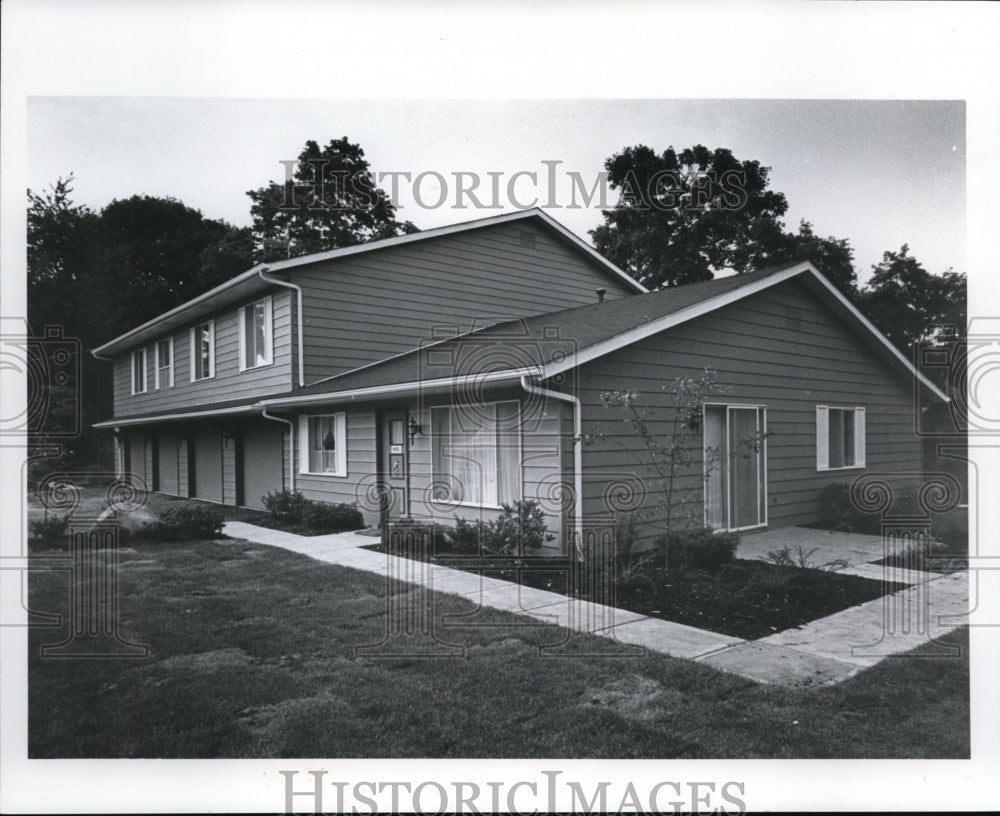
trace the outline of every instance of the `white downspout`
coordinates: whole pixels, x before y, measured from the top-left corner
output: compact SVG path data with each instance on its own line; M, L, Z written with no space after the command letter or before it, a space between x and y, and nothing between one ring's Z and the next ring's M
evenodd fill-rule
M537 394L546 398L551 398L572 404L573 408L574 458L574 529L573 544L579 552L582 542L583 520L583 485L582 462L582 417L581 404L579 398L571 395L545 389L530 382L527 375L521 375L521 387L527 392Z
M266 265L261 265L258 272L260 279L272 284L292 289L297 293L297 328L299 387L305 387L304 364L303 300L301 287L293 283L267 276L270 268ZM273 419L275 417L267 417Z
M282 423L287 424L289 428L289 474L290 484L289 488L293 493L295 490L295 435L294 431L295 425L293 421L285 418L269 414L266 407L262 409L262 417L266 419Z

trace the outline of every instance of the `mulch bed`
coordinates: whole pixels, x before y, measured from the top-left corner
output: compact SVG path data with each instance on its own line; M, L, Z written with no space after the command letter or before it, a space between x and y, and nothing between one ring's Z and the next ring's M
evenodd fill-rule
M754 560L734 560L713 574L699 569L661 573L652 568L644 574L612 584L575 571L570 559L563 557L477 556L440 554L429 557L432 563L566 595L577 596L625 610L750 640L794 627L905 588L905 584L885 582L821 570L771 564ZM385 553L385 546L381 542L365 548ZM398 552L404 557L414 557L415 553Z

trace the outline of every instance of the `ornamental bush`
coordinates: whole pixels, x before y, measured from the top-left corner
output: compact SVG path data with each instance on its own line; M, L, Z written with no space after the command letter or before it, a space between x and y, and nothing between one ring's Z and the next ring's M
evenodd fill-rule
M293 524L300 523L303 518L303 514L309 501L299 492L286 489L273 491L261 497L262 502L273 520L284 523Z
M168 508L158 515L157 520L137 534L138 538L180 541L212 539L222 537L223 513L213 508L186 504Z

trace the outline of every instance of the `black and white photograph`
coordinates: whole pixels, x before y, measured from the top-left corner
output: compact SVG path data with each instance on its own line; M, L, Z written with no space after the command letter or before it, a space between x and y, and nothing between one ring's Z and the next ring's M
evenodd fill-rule
M999 97L989 81L1000 18L992 5L875 3L441 4L52 2L4 4L2 320L2 548L0 552L0 808L5 812L707 812L988 809L997 796L1000 587L997 514L1000 307L991 240L997 220Z

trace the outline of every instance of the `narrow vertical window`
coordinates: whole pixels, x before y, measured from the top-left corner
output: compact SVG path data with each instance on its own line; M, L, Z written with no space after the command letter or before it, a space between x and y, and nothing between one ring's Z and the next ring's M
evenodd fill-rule
M156 357L155 366L155 388L157 389L173 387L173 338L167 338L156 343L155 350Z
M272 362L272 302L270 296L239 309L240 337L240 366L242 370L268 365Z
M191 380L195 381L214 377L214 321L209 321L194 327L191 331Z
M132 354L132 394L138 394L145 393L147 389L147 367L146 348L136 350Z

